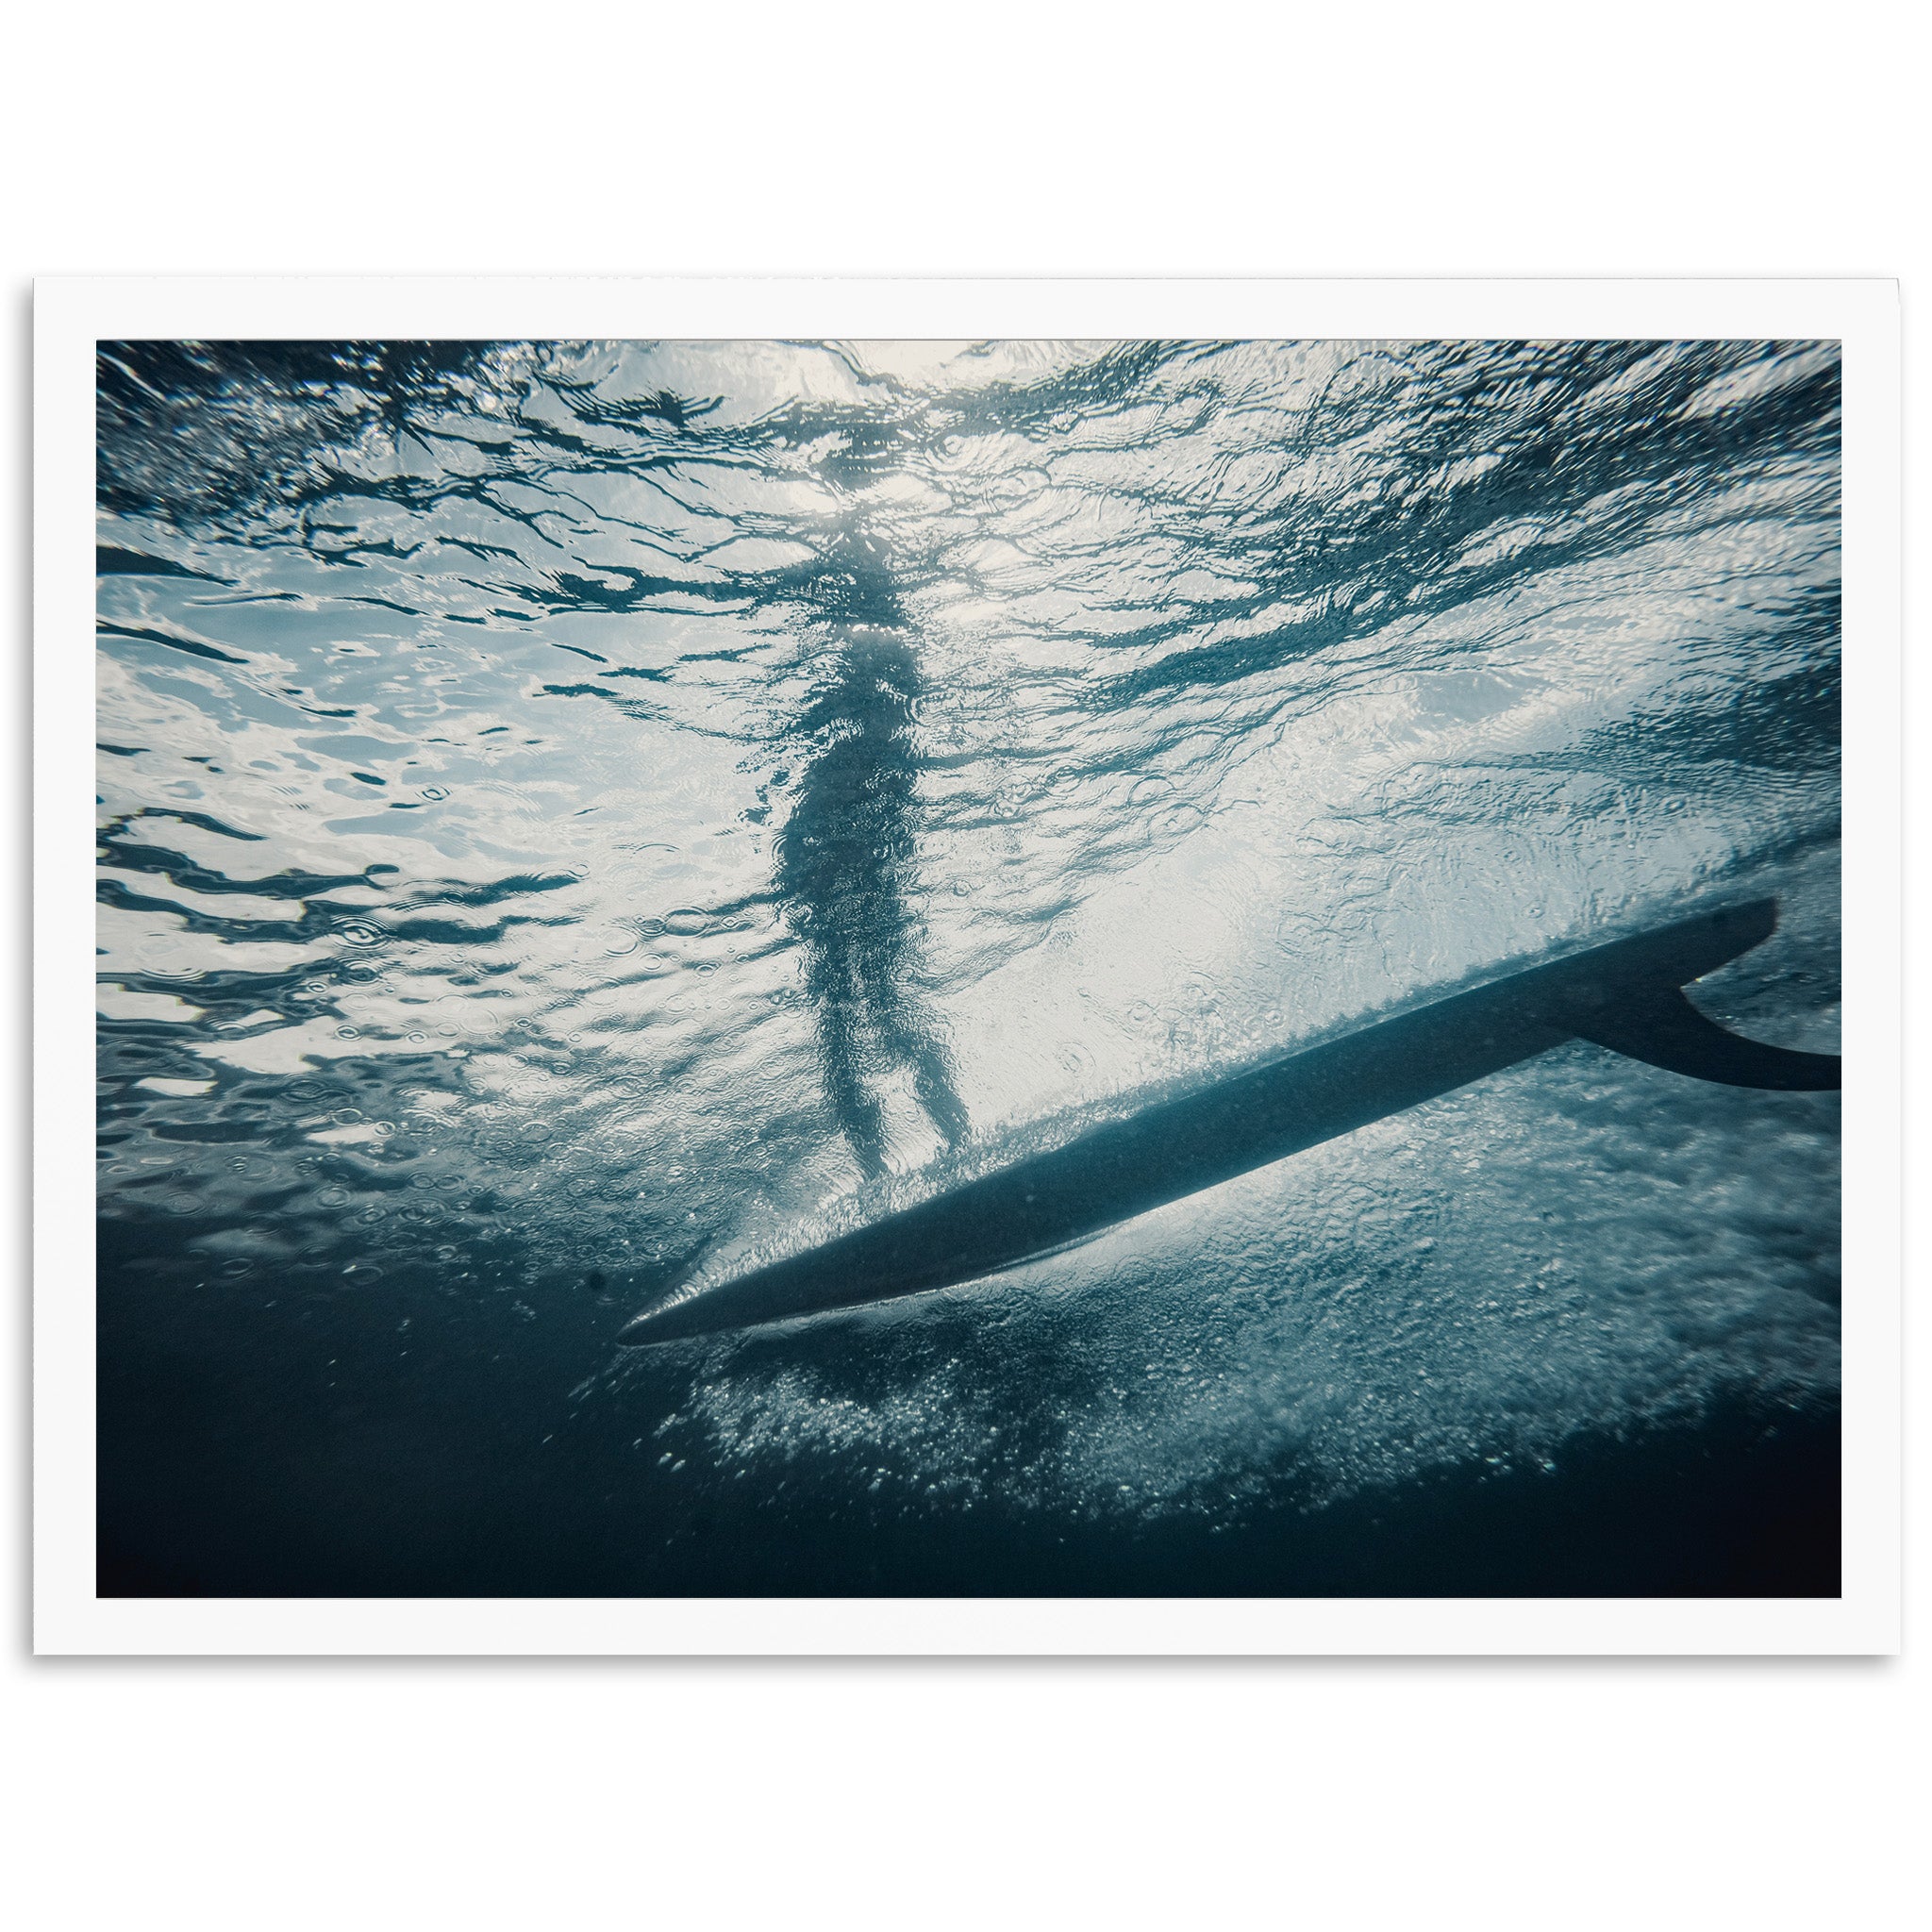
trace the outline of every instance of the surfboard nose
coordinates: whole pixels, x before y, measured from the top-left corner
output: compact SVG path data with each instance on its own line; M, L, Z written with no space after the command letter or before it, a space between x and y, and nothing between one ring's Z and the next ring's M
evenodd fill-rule
M626 1348L649 1346L711 1331L725 1324L708 1317L703 1306L703 1296L686 1295L663 1302L636 1315L615 1337L617 1345Z

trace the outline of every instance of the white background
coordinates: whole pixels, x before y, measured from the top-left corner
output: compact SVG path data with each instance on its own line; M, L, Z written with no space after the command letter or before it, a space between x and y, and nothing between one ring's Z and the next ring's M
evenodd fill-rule
M1916 308L1927 288L1920 89L1892 8L1673 6L1160 9L736 8L655 19L644 8L415 8L43 10L10 31L6 183L5 541L16 706L25 706L28 275L58 272L1898 275L1906 281L1908 424L1923 427ZM1923 1912L1926 1674L1908 1541L1907 1657L1896 1661L1798 1664L592 1665L92 1664L27 1660L25 1301L5 1324L7 1649L0 1659L6 1892L27 1925L546 1925L559 1921L1144 1924L1296 1919L1346 1925L1888 1924ZM7 949L6 1091L24 1094L24 926ZM10 1261L25 1274L25 1107L8 1108ZM8 907L24 905L25 773L16 762ZM1924 1492L1922 1443L1907 1414L1907 1507ZM1907 1301L1912 1388L1924 1386L1924 1346Z

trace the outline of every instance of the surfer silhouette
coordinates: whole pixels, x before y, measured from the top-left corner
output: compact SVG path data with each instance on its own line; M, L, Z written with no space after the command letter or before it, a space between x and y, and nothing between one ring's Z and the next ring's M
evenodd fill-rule
M908 1074L915 1096L946 1146L958 1143L968 1126L944 1045L918 985L920 921L912 901L916 886L919 758L913 732L923 684L915 640L881 542L849 521L835 529L805 584L811 691L791 730L806 749L795 770L790 812L776 839L774 895L803 955L805 989L814 1016L827 1103L860 1168L869 1178L886 1170L890 1139L881 1088L897 1071Z

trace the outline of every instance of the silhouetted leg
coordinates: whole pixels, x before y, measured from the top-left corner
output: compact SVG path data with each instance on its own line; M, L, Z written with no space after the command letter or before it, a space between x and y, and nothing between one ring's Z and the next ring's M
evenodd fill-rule
M954 1086L947 1057L938 1043L927 1041L911 1057L916 1094L932 1123L949 1147L956 1146L967 1136L970 1123L967 1111Z
M883 1172L886 1137L882 1111L865 1084L856 1001L850 995L848 974L820 969L808 976L815 1001L825 1092L836 1119L865 1175L871 1179Z
M949 1058L934 1028L927 1024L913 1001L896 988L891 988L873 1008L884 1044L894 1060L911 1072L916 1097L948 1147L955 1146L967 1135L969 1116L955 1086Z

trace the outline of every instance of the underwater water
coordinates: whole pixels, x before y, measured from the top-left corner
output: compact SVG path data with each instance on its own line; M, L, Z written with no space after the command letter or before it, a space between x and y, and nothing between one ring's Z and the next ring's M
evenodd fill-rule
M804 1322L625 1350L614 1337L638 1311L722 1256L847 1227L949 1164L985 1164L1507 963L1641 930L1714 898L1776 897L1778 933L1695 988L1705 1013L1777 1046L1838 1050L1839 364L1830 343L107 343L99 358L99 1586L105 1593L1835 1593L1838 1588L1839 1097L1694 1081L1577 1041L988 1279Z

